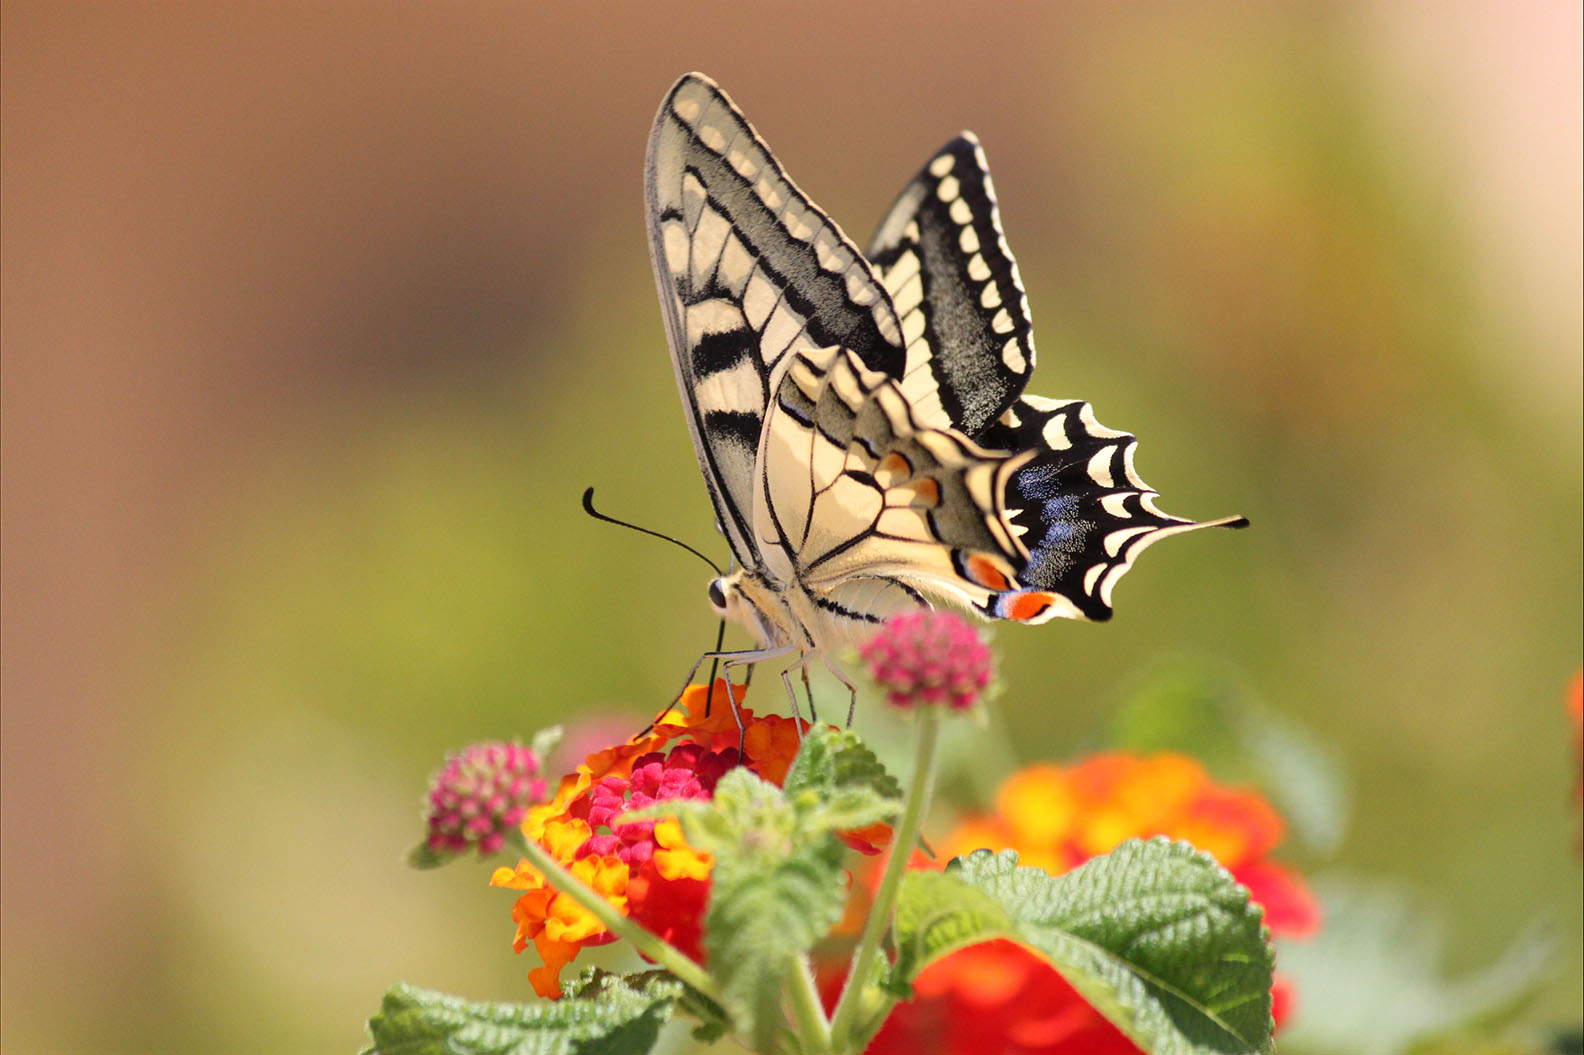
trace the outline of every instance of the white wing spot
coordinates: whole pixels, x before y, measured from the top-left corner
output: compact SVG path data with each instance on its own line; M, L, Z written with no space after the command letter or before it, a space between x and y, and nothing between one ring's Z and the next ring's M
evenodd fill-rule
M682 222L677 219L665 222L662 234L666 261L671 274L676 278L684 276L688 271L689 241L688 235Z
M839 244L831 231L827 228L821 228L814 240L814 246L819 265L823 269L830 272L840 272L845 269L847 262Z
M737 297L742 297L749 275L756 261L734 231L728 238L717 268L717 280Z
M730 223L724 216L712 209L706 208L701 215L695 231L692 258L692 281L695 288L702 287L705 278L715 267L724 250L726 241L731 232Z
M1085 574L1083 582L1084 590L1086 594L1093 595L1095 591L1095 586L1100 576L1106 568L1106 564L1096 564L1089 569Z
M996 313L991 322L992 329L997 333L1002 334L1007 334L1012 332L1014 328L1011 318L1008 312L1003 308Z
M1097 421L1091 405L1085 402L1080 408L1080 420L1087 432L1095 438L1112 439L1128 436L1126 432L1107 428Z
M971 254L978 253L981 247L977 233L972 226L966 226L961 229L959 237L959 244L962 251Z
M1118 529L1107 534L1103 541L1104 548L1109 556L1116 557L1124 545L1131 539L1141 534L1147 533L1153 529L1147 527L1133 527Z
M960 197L960 183L955 177L946 176L939 184L936 191L937 196L941 202L952 202Z
M1087 466L1087 473L1096 484L1104 488L1113 488L1115 484L1110 464L1115 449L1107 445L1095 453L1091 458Z
M997 308L1002 305L1002 300L998 289L995 284L989 283L984 286L980 296L981 306L987 310Z
M990 269L982 256L976 253L969 260L966 266L967 273L971 279L982 282L988 280L991 275Z
M726 140L722 129L714 124L700 126L697 131L698 138L703 145L716 154L721 154L725 148Z
M942 154L930 163L929 170L932 175L938 178L943 177L952 171L956 159L950 154Z
M778 211L785 202L785 197L780 188L768 175L761 178L755 186L756 193L765 206L772 212Z
M699 410L704 413L715 411L762 412L763 397L759 370L750 359L745 358L738 361L732 368L709 375L695 389Z
M1027 368L1027 359L1023 353L1021 345L1015 338L1006 342L1003 348L1002 357L1004 364L1015 373L1023 373Z
M951 202L948 211L952 220L959 225L965 225L971 222L972 216L971 209L963 199L958 198Z
M867 281L867 277L860 269L851 268L846 272L845 281L848 299L855 304L866 308L877 300L878 293L873 283Z
M737 173L746 180L751 182L757 174L758 168L753 158L743 150L735 149L729 153L727 158L728 162Z
M795 202L789 202L781 218L784 227L789 236L799 241L807 243L812 239L816 232L816 228L810 223L810 212Z
M1063 450L1072 447L1065 428L1065 415L1059 415L1046 422L1041 431L1042 438L1052 450Z
M1128 499L1133 496L1133 492L1114 492L1104 495L1100 500L1103 508L1107 513L1119 519L1129 519L1133 516L1126 503Z
M762 331L766 320L778 301L779 291L762 269L756 266L751 274L743 298L743 308L745 317L752 328L757 331Z

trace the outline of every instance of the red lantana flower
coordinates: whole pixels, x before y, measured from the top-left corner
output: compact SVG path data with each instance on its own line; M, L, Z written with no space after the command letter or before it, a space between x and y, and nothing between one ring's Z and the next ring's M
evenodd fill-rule
M601 894L613 907L701 963L701 927L707 903L711 855L689 848L678 823L672 820L620 822L620 815L667 800L710 798L721 775L742 764L767 781L781 785L800 746L800 731L793 718L757 715L739 705L740 725L727 704L725 681L715 682L713 708L706 708L706 686L689 686L674 709L659 717L648 734L591 755L562 780L552 801L529 810L521 825L524 836L543 847L578 879ZM516 952L532 944L544 963L528 975L537 994L553 998L560 995L560 972L584 947L604 944L616 939L595 916L555 889L524 859L513 868L497 868L490 884L523 891L513 907ZM849 845L876 854L889 832L881 826L848 834Z
M1318 905L1299 875L1265 856L1282 838L1282 820L1257 793L1215 785L1198 761L1179 755L1099 754L1069 768L1043 764L1024 769L1002 784L994 814L966 819L939 845L941 861L981 848L1018 850L1021 862L1061 874L1131 838L1160 835L1187 840L1216 857L1265 909L1265 922L1274 934L1290 937L1311 935L1319 925ZM926 968L915 985L916 1000L899 1005L868 1049L870 1055L908 1055L924 1049L960 1055L990 1051L1010 1055L1136 1055L1138 1049L1043 960L1014 942L997 941L966 948ZM1277 1022L1288 1013L1290 990L1280 979L1273 991Z

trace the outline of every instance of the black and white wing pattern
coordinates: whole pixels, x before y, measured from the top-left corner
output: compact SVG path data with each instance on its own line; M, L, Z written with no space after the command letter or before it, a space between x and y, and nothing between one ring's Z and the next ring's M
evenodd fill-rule
M1018 268L1006 240L985 155L976 137L966 131L945 145L906 186L879 227L867 252L891 295L907 341L903 386L922 418L954 427L988 449L1036 452L1008 481L1006 497L1022 557L1013 570L1019 588L992 599L990 615L1036 621L1062 616L1102 621L1111 616L1112 589L1143 548L1168 535L1208 526L1245 527L1240 516L1200 524L1165 514L1154 505L1156 494L1134 470L1135 436L1101 426L1087 402L1022 395L1035 361L1031 319Z
M902 385L921 419L976 435L1002 415L1022 391L1035 364L1035 349L1026 298L1018 270L1002 231L994 190L983 152L974 134L965 132L946 144L903 189L878 228L867 253L892 298L907 345Z
M1099 426L1087 404L1022 395L1036 358L1026 297L1004 235L983 151L969 133L952 140L903 188L865 256L797 188L744 117L712 81L692 73L675 84L655 119L646 160L646 203L653 262L679 390L718 522L742 568L712 583L712 603L746 623L770 650L810 653L857 640L895 609L950 604L991 617L1038 623L1054 617L1108 619L1113 586L1143 548L1165 535L1207 526L1161 514L1132 466L1134 438Z
M662 103L651 133L646 161L645 198L652 257L678 384L702 470L723 531L744 567L758 565L749 522L755 463L774 367L794 347L838 345L853 352L866 366L891 374L899 370L902 356L900 328L892 305L868 263L837 226L800 192L735 105L709 79L695 73L681 78Z

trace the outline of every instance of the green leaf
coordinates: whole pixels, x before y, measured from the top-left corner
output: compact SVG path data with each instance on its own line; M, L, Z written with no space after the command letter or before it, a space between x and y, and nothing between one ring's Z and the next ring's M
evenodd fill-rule
M1267 792L1296 835L1312 849L1325 855L1335 851L1345 833L1350 802L1341 761L1297 721L1260 705L1229 671L1205 660L1181 659L1156 670L1114 710L1109 739L1117 747L1142 752L1170 750L1188 754L1204 762L1220 779L1256 784Z
M741 767L723 776L711 801L661 804L683 807L676 812L690 845L715 855L704 941L712 975L720 982L722 999L738 1031L750 1037L758 1050L768 1050L783 1019L779 1006L787 977L804 954L839 921L846 893L841 871L844 848L832 834L802 831L800 813L780 790Z
M784 783L783 791L799 812L799 831L806 834L850 830L892 819L901 808L902 789L853 731L822 728L809 731Z
M860 787L870 789L877 797L899 799L903 796L901 786L852 730L841 730L822 727L809 730L783 785L788 797L795 799L802 793L811 789L828 793L840 789Z
M1313 884L1325 913L1325 927L1311 940L1279 943L1283 974L1291 977L1301 998L1282 1036L1282 1051L1321 1053L1346 1050L1405 1051L1423 1047L1438 1038L1473 1026L1488 1033L1546 981L1555 962L1555 943L1537 929L1518 937L1491 963L1458 979L1443 977L1439 968L1445 931L1444 922L1414 904L1408 892L1383 883L1366 883L1333 876L1320 878Z
M899 952L890 987L901 996L928 963L968 945L1003 937L1021 943L1046 959L1075 989L1146 1051L1162 1055L1269 1051L1271 1042L1270 991L1273 961L1258 907L1215 860L1188 845L1159 839L1131 841L1059 878L1035 868L1018 867L1016 853L980 851L952 862L944 874L910 873L898 901L895 931Z
M426 841L418 844L407 854L406 861L409 867L421 870L427 870L437 868L455 859L460 855L454 852L438 852L432 849Z
M663 972L648 972L628 978L593 969L566 987L563 999L526 1004L471 1002L401 983L386 992L380 1012L367 1022L371 1041L363 1055L642 1055L653 1048L660 1029L683 994L683 985Z

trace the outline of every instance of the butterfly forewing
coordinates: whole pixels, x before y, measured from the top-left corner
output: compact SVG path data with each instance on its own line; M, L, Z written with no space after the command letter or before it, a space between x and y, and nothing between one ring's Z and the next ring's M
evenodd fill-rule
M907 346L902 386L920 420L930 425L954 427L972 438L997 419L1021 393L1034 366L1035 352L1028 308L1017 266L1003 236L994 190L981 146L971 133L964 133L945 145L905 187L878 228L867 252L892 296Z
M773 369L788 352L797 347L839 345L851 350L870 368L896 374L902 366L901 330L885 291L865 259L833 223L798 190L739 111L709 79L693 73L679 80L661 106L650 136L646 169L646 204L652 256L679 387L701 465L723 530L744 566L757 566L749 518L755 463Z

